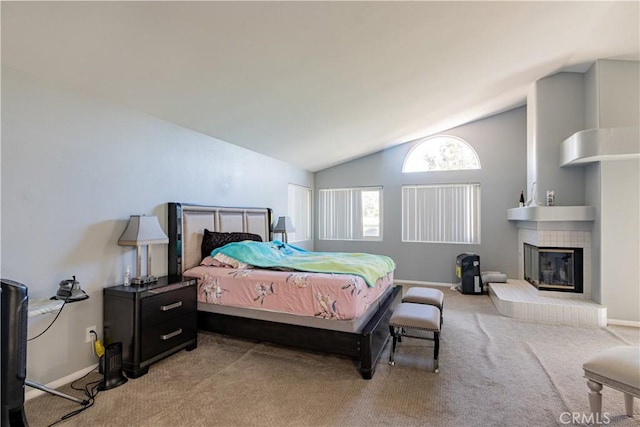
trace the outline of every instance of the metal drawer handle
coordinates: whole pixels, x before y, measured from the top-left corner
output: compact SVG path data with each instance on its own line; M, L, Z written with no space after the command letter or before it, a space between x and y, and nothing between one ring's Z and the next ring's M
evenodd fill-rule
M176 308L180 307L183 305L182 301L178 301L178 302L160 307L161 312L162 311L167 311Z
M182 328L180 328L175 331L165 335L161 335L161 339L163 340L167 340L179 335L183 332Z

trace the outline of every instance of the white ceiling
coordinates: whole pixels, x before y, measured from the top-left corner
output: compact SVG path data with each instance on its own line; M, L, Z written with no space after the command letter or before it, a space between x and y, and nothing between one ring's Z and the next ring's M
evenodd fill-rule
M2 63L45 80L98 96L237 145L286 161L308 170L314 171L525 104L527 89L536 80L561 70L585 70L596 58L639 59L639 2L481 2L2 2Z

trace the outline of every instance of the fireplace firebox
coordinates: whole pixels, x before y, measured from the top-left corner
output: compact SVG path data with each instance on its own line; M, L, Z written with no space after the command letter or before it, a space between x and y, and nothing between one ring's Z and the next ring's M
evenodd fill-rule
M583 248L575 248L539 247L526 243L524 245L524 278L529 282L540 290L562 291L579 293L583 293Z

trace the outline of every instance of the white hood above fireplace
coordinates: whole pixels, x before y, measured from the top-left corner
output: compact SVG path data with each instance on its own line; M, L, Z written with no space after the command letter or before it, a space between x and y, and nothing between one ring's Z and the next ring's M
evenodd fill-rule
M618 127L616 128L599 128L589 129L577 132L570 137L563 141L560 147L560 166L580 165L597 161L613 160L640 157L640 127Z

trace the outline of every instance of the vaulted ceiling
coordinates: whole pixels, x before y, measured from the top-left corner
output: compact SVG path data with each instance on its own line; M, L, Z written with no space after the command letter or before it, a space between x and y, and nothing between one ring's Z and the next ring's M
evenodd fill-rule
M527 91L535 80L559 71L584 71L598 58L639 60L639 5L638 1L500 2L340 2L204 2L2 2L2 63L43 80L115 102L211 136L285 161L314 172L361 156L525 104Z

